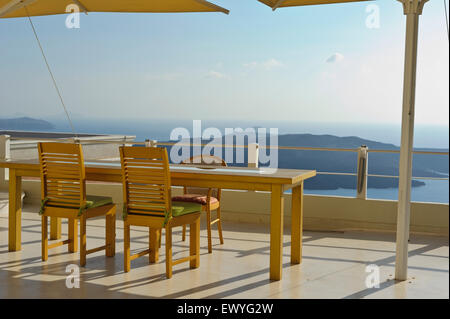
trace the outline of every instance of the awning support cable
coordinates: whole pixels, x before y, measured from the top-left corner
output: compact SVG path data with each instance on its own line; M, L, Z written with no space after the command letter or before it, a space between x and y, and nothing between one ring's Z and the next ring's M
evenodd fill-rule
M60 91L50 67L42 46L36 31L33 23L31 19L28 11L27 6L24 6L26 13L34 34L44 60L49 73L53 82L55 88L58 95L71 128L72 132L76 138L78 137L77 133L76 133L72 122L65 104Z

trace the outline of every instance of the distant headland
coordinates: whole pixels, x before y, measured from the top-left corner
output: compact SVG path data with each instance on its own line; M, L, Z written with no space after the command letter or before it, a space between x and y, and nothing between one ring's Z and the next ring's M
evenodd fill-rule
M47 121L39 119L35 119L30 117L19 117L17 118L0 118L0 129L9 130L52 130L56 127L53 124Z

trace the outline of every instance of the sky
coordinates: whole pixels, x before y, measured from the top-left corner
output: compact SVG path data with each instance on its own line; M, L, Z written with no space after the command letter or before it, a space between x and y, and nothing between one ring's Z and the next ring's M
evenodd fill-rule
M33 17L33 21L70 113L75 118L132 119L245 119L314 122L399 124L401 119L405 26L405 20L401 4L394 0L380 0L374 2L278 9L274 11L255 0L218 0L212 1L230 10L230 14L213 13L163 14L115 14L93 13L80 16L80 29L68 29L65 25L66 16ZM0 19L0 117L30 116L40 118L52 117L63 112L28 21L22 19ZM449 126L449 52L443 0L431 0L425 6L420 26L417 80L416 124ZM376 23L375 14L379 13L379 28L369 28L366 22Z

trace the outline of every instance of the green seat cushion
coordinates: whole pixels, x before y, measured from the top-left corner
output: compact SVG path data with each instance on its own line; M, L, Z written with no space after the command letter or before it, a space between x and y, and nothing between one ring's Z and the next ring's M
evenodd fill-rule
M86 205L83 207L79 207L79 212L78 217L82 214L84 210L94 208L100 207L106 205L113 204L113 201L111 197L101 196L87 195L86 198ZM43 200L41 200L41 206L39 212L41 216L44 212L48 199L47 198ZM56 203L49 206L53 207L68 208L74 209L74 207L70 207L62 205L57 205Z
M106 205L113 204L113 201L111 197L103 196L86 195L86 207L87 209L91 208L95 208L100 207Z
M197 203L172 201L172 217L174 218L193 213L200 212L202 208L202 205ZM129 214L133 215L142 215L147 216L149 215L144 207L148 205L142 204L141 203L140 208L134 208L135 211L142 211L142 213L139 213L135 212ZM160 209L164 209L164 207L160 206L149 206L149 210L157 208ZM124 212L124 217L128 214L125 209ZM164 223L165 226L168 217L166 215L166 220Z
M172 201L172 215L173 217L177 217L192 213L200 212L202 208L202 205L197 203L188 202L184 202Z

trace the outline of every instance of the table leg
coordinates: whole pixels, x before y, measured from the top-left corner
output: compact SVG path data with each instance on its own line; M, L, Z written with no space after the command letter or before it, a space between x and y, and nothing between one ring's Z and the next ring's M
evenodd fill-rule
M61 218L55 217L50 217L50 239L53 240L60 239L61 237Z
M302 244L303 222L303 182L298 186L294 187L292 190L292 194L291 231L291 264L297 264L301 263L302 259Z
M283 214L284 206L283 189L282 185L272 185L271 200L271 209L270 232L270 280L281 280L282 276L282 263L283 241Z
M21 250L21 214L22 212L21 207L22 177L16 175L16 169L9 169L9 251L17 251Z

